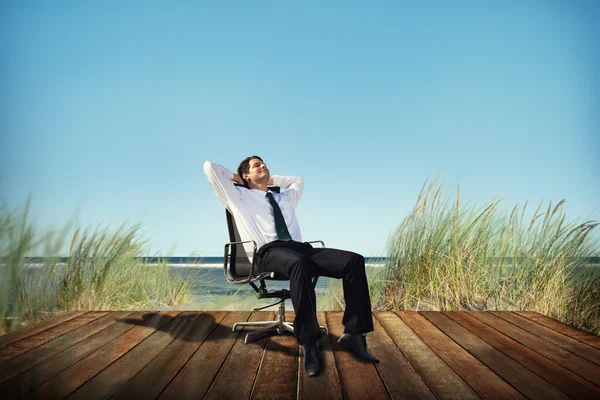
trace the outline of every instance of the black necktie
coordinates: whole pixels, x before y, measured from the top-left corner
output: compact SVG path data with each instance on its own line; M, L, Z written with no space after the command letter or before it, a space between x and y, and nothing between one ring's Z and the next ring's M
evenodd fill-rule
M278 237L279 240L284 241L288 241L292 240L291 236L286 225L283 215L279 206L275 200L273 195L271 192L267 192L266 196L267 196L272 206L274 214L275 226Z

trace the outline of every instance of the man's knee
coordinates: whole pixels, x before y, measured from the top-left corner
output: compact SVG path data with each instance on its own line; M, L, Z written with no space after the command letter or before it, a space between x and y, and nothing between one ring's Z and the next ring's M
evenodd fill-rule
M293 258L289 260L287 265L288 273L290 277L295 275L305 277L303 276L310 277L309 271L310 267L310 263L311 261L308 257L299 255L299 256Z
M365 263L365 260L363 256L357 253L350 252L351 254L351 262L355 265L364 267Z
M346 268L346 273L355 273L360 272L358 273L364 272L365 268L365 260L363 256L357 253L352 252L348 252L348 260Z

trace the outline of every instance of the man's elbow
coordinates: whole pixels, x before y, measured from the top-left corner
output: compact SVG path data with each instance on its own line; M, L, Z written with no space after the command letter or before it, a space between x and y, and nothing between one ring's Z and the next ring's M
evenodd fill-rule
M293 187L301 192L303 191L304 185L304 181L302 177L296 177L296 178L292 186Z
M204 173L208 176L212 174L213 172L213 166L212 162L208 161L207 160L204 164L203 169Z

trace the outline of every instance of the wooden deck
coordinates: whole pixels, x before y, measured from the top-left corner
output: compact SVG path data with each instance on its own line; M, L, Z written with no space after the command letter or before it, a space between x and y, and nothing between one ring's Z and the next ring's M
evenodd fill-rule
M522 312L374 312L375 331L367 336L370 351L381 360L380 364L363 363L339 348L336 341L342 332L342 312L319 313L320 322L328 326L331 335L322 339L324 368L320 376L310 378L303 373L302 356L295 338L288 335L275 336L244 345L244 332L231 333L231 326L238 321L275 319L275 312L170 312L78 312L63 314L0 337L0 392L2 399L151 399L179 399L196 398L219 399L326 399L380 399L384 398L463 399L529 398L534 399L600 399L600 338L536 313Z

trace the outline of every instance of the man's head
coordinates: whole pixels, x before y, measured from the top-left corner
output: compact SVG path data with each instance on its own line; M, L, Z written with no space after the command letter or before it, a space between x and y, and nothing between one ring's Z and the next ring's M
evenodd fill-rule
M263 161L261 157L254 155L244 159L240 164L237 170L238 175L244 180L244 185L249 188L249 183L257 184L264 183L268 182L270 178L270 172Z

